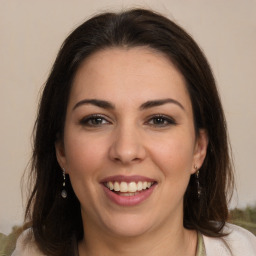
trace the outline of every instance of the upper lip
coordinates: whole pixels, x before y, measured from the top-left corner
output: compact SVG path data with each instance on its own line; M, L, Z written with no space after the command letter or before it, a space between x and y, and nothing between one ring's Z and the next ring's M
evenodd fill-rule
M101 183L104 183L112 181L113 183L113 181L122 182L122 181L125 182L129 183L132 182L146 181L147 182L155 182L155 180L144 176L136 175L129 176L121 175L116 175L114 176L109 176L101 180Z

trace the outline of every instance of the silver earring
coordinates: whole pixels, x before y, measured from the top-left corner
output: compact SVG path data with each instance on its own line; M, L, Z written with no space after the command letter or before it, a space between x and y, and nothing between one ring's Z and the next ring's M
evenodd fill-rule
M196 177L197 192L198 199L200 199L200 198L202 194L202 188L199 181L199 171L197 166L195 164L194 168L196 171L195 175Z
M66 177L65 170L63 167L63 188L61 192L61 195L63 199L67 198L67 192L65 188L66 184Z

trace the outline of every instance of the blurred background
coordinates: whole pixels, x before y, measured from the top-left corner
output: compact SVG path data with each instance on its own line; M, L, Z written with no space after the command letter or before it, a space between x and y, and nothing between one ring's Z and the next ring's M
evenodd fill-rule
M134 7L146 7L160 12L176 22L188 31L198 43L205 53L211 65L217 81L227 119L236 170L237 190L229 208L248 208L243 211L235 209L235 215L256 224L255 204L256 200L256 140L255 136L256 122L256 0L239 1L207 0L154 0L150 1L130 0L53 0L38 1L30 0L0 0L0 164L0 232L7 234L11 232L13 226L21 224L23 219L24 205L27 197L22 198L20 182L31 155L31 135L41 89L48 75L59 48L66 36L78 25L93 15L101 11L119 10ZM241 226L247 223L240 221Z

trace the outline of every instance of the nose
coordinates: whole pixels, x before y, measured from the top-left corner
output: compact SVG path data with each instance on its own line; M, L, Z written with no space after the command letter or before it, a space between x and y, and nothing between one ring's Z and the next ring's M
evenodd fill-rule
M129 165L129 164L141 162L146 156L146 150L143 144L143 140L141 134L139 134L138 129L138 128L126 125L125 127L119 127L113 136L114 137L111 144L109 152L109 157L110 155L111 160L116 162L121 163L124 165Z

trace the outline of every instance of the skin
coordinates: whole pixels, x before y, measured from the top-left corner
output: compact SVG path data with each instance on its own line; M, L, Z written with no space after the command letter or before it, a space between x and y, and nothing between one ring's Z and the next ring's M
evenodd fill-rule
M64 140L56 143L56 153L59 164L69 174L73 188L80 202L85 235L83 239L79 244L79 255L195 255L196 251L197 235L195 231L186 230L183 226L183 198L191 175L196 171L194 165L200 168L205 158L208 141L206 131L200 130L197 137L194 127L191 101L182 75L170 61L163 55L151 49L142 47L128 49L118 48L105 49L94 54L85 60L77 72L72 87L68 104L64 132ZM124 207L116 204L107 198L100 183L102 179L115 175L141 175L155 180L157 184L151 196L138 205ZM112 104L114 108L108 108L80 102L89 99L94 99L107 101ZM145 108L141 107L145 102L167 98L175 101ZM91 114L101 115L100 117L88 119ZM158 117L159 113L165 117Z

